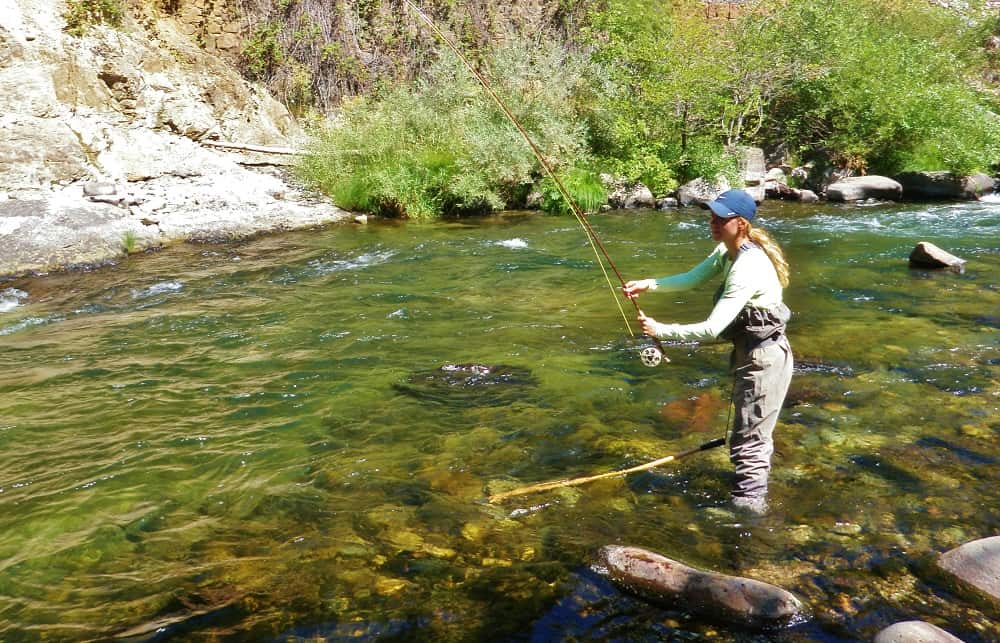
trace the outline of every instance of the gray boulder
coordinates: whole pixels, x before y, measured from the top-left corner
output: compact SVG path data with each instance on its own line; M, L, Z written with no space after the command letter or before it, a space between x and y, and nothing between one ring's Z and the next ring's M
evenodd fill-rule
M676 198L681 206L686 206L695 205L713 200L721 193L731 188L726 177L720 175L713 183L702 177L697 178L683 185L678 188Z
M903 195L910 199L935 199L974 200L993 190L995 183L990 177L983 174L978 174L962 177L946 171L923 171L902 173L894 178L903 186Z
M765 582L696 569L653 552L635 547L605 546L599 552L600 562L610 579L624 589L650 601L666 603L711 619L717 619L755 629L778 627L802 621L805 617L805 609L800 600L790 592Z
M961 639L934 625L921 621L907 621L894 624L880 631L874 639L872 643L962 643Z
M609 196L608 203L614 209L656 208L656 200L649 188L640 183L634 183L632 184L625 184L616 186Z
M868 176L849 177L838 180L827 188L827 200L838 202L856 201L869 199L890 200L898 200L902 197L903 189L900 183L890 178L876 175L866 175Z
M939 569L959 587L987 600L1000 607L1000 535L966 543L939 556L937 563Z
M917 244L909 256L909 266L915 268L948 269L958 273L964 273L966 261L947 252L929 242L922 241Z

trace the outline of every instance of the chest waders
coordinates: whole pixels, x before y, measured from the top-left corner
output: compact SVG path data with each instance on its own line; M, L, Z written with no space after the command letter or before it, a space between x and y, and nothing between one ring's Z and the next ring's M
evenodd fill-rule
M793 367L793 357L785 332L786 326L791 316L790 310L783 303L771 308L745 307L719 337L733 341L730 363L734 378L732 401L735 412L730 439L730 459L736 469L732 490L734 502L762 511L766 508L765 500L773 450L773 432L790 383ZM757 246L746 242L740 248L741 253ZM716 301L720 297L726 281L716 294Z

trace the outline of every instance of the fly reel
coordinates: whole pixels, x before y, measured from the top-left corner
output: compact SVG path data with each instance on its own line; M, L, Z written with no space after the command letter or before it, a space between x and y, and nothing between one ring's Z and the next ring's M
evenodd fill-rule
M663 361L663 353L657 346L647 346L640 351L640 357L643 364L648 367L656 367Z

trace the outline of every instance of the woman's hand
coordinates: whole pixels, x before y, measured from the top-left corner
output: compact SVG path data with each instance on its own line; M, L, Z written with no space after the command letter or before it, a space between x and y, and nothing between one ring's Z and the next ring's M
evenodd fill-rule
M656 330L658 322L654 319L647 316L640 310L638 316L638 320L643 330L644 334L653 337L657 337Z
M627 282L622 289L625 296L630 299L636 299L640 293L650 289L655 289L656 284L654 279L644 279L642 280L635 280Z

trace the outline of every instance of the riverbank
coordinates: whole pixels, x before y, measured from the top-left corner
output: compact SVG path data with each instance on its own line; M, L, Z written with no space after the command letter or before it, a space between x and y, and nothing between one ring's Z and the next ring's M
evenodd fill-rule
M267 233L312 227L351 220L351 215L289 180L285 171L272 167L257 171L244 168L235 160L191 144L192 167L197 168L191 176L163 175L140 182L122 184L109 181L76 181L64 187L0 200L0 279L113 263L129 254L165 247L176 243L229 241Z

